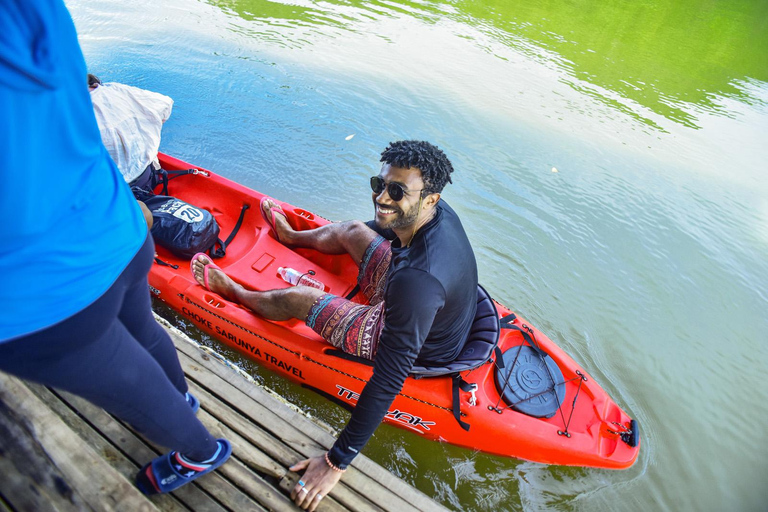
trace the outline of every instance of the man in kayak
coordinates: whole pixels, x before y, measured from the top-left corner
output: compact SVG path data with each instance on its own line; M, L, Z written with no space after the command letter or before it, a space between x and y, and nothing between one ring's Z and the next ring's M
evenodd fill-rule
M473 252L458 216L440 196L444 186L451 181L452 165L443 152L431 143L420 141L401 141L390 144L381 155L382 167L379 175L370 178L376 219L366 224L360 221L333 223L311 230L293 230L280 206L269 197L262 200L262 212L280 242L288 246L312 248L327 254L349 254L360 266L358 284L370 303L362 305L308 286L266 291L250 291L229 278L203 253L192 259L192 270L201 285L272 320L300 319L330 343L345 351L374 361L374 374L364 388L349 422L330 451L323 456L301 461L290 469L296 471L307 470L291 494L299 506L313 510L338 481L342 473L365 444L384 417L415 363L422 365L448 363L458 356L472 324L477 302L477 268Z

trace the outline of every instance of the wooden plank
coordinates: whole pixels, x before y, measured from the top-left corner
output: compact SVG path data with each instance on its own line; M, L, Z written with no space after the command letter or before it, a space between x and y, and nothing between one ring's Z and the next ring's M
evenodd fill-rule
M276 461L239 434L228 425L220 426L223 437L227 438L233 445L237 447L237 455L240 460L249 467L260 473L270 477L278 479L283 477L288 471L284 466ZM200 400L204 401L208 404L212 403L213 399L207 392L191 384L190 388ZM198 414L204 424L208 425L218 421L211 414L201 407ZM229 424L230 419L228 416L227 421Z
M202 386L216 387L210 375L216 375L246 396L251 398L257 405L253 405L244 398L232 399L236 394L232 391L216 390L216 394L227 396L233 406L253 421L265 426L272 432L282 437L285 442L305 457L316 455L328 449L335 441L335 437L305 417L292 411L278 402L275 398L244 380L222 365L206 359L195 346L185 341L178 333L170 331L177 347L182 364L189 378L197 380ZM446 511L444 507L363 456L358 456L351 466L358 471L351 470L346 473L344 478L350 486L362 495L371 497L385 509L395 512L403 512L411 510L436 511ZM285 431L285 425L290 425L292 429ZM295 435L296 430L300 430L300 436Z
M136 467L142 466L157 456L161 452L151 449L142 437L136 434L102 409L75 395L63 392L59 394L61 399L72 407L116 446L132 460ZM225 512L224 508L194 484L181 487L171 494L186 507L197 512ZM153 502L159 497L152 497Z
M81 497L65 483L60 471L49 460L42 449L22 425L23 420L19 418L0 401L0 474L3 478L0 488L0 510L9 510L5 502L11 503L16 511L39 511L46 510L66 512L84 510L88 509Z
M277 485L287 480L293 480L294 486L299 477L294 473L290 473L284 466L273 460L228 426L219 423L221 434L231 442L235 448L237 458L232 464L228 463L222 466L220 470L226 477L266 507L272 509L276 507L289 505L293 502L289 500L290 488L282 496L274 497L276 486L264 481L260 473L275 480ZM318 512L339 512L348 510L332 498L328 496L318 507ZM199 413L201 421L207 426L217 421L215 418L201 408ZM360 500L352 510L372 510L372 504ZM199 389L194 389L199 399L209 402L207 393Z
M334 440L334 436L268 393L248 382L233 371L172 333L191 388L203 404L198 416L214 436L229 438L234 448L233 457L218 470L168 495L155 496L150 501L132 485L138 467L165 449L147 442L129 426L81 398L35 385L13 387L0 380L0 407L8 394L16 399L10 408L32 418L31 435L37 436L47 449L51 442L55 443L54 453L46 457L45 462L52 470L62 470L61 482L67 482L82 495L80 506L56 506L48 496L38 495L37 472L22 480L14 499L9 498L8 475L19 473L4 454L0 429L0 510L97 510L164 510L182 512L187 510L219 512L232 511L299 510L288 497L299 476L286 468L303 458L323 453ZM364 457L360 455L335 489L320 504L317 512L342 512L346 510L406 512L420 510L411 503L424 499L436 507L426 510L446 510ZM374 478L358 469L360 463L370 473L388 477L400 491L394 494ZM66 468L59 469L60 460L66 460ZM22 402L33 411L16 406Z
M305 457L322 454L326 449L319 447L315 447L313 452L303 444L301 452L297 451L296 446L286 441L286 437L296 437L290 435L295 429L291 426L280 425L288 430L276 436L263 430L260 426L265 419L269 417L269 410L264 411L261 416L246 417L233 410L215 397L197 383L189 380L191 388L203 405L207 412L216 417L220 421L226 421L228 427L283 466L283 471L287 472L287 468ZM353 481L357 478L352 470L344 476L340 485L337 485L331 493L333 498L351 510L380 510L387 509L373 502L349 487L347 483L348 475L352 475ZM399 503L400 509L390 509L404 512L414 509L405 503ZM238 402L238 406L244 409L248 409L248 399L245 395L242 400ZM377 492L381 493L387 490L363 480ZM399 498L394 496L396 504ZM228 397L233 393L229 392Z
M226 377L241 379L224 366L214 362L196 360L183 353L179 353L179 357L188 379L209 390L219 400L232 409L255 421L275 434L279 433L285 443L299 450L305 450L309 447L322 450L322 446L295 426L290 418L284 418L277 412L285 410L285 405L270 397L271 402L267 405L255 400L246 392L236 387L232 386L230 382L208 369L223 370ZM264 393L254 387L254 392ZM293 419L299 419L297 414ZM201 368L202 363L207 365Z
M246 511L261 511L265 510L244 491L225 478L228 473L227 469L232 463L236 465L239 447L233 445L233 455L227 462L215 471L195 480L192 484L184 486L173 492L173 495L185 490L198 488L206 493L225 506L227 510ZM202 422L212 435L217 438L226 437L225 433L226 426L215 418L208 415L201 409L198 413ZM153 447L154 453L162 453L167 449L147 440L148 444ZM138 435L130 425L123 424L124 428ZM199 510L198 504L193 502L191 506L195 511Z
M238 466L238 460L231 456L229 460L215 471L199 478L193 485L197 485L222 503L226 504L227 509L239 512L262 512L266 509L262 507L247 494L243 493L241 489L224 476L232 472L231 466Z
M191 388L201 401L202 407L211 415L220 419L225 418L230 429L236 432L271 458L281 464L282 473L288 472L286 468L294 463L301 456L296 450L284 443L282 439L277 439L262 428L259 422L254 421L250 418L242 415L228 407L195 382L190 381Z
M27 387L45 404L53 411L89 445L107 461L113 467L129 481L132 482L139 468L138 464L124 453L121 448L112 443L110 439L88 422L88 417L75 411L61 398L54 392L42 385L27 383ZM157 508L166 512L183 512L189 510L172 495L160 495L150 498ZM77 402L82 404L92 416L99 416L101 425L109 425L113 422L106 412L79 398ZM108 429L112 433L112 428Z
M280 460L287 467L301 459L322 454L327 448L319 445L305 434L296 430L303 426L305 418L292 411L293 421L288 422L274 412L287 410L280 402L254 387L254 394L262 394L266 404L255 403L249 399L249 394L230 385L225 388L220 387L229 383L215 378L210 371L203 371L209 361L196 361L185 355L179 354L183 367L196 367L196 372L188 372L189 379L196 378L203 385L214 388L219 387L214 391L220 396L226 396L231 401L230 406L236 408L246 416L250 422L266 427L268 434L259 435L253 442L265 450L274 449L272 438L277 437L297 453L293 458ZM405 512L419 510L400 496L392 494L390 490L382 486L377 480L352 469L341 480L348 487L335 489L331 494L342 503L353 510L361 507L382 509L394 512ZM227 417L227 411L220 411L220 417ZM418 493L415 489L407 487L413 493ZM224 376L231 376L232 372L226 372ZM226 368L214 362L215 366Z
M350 506L349 503L345 506L328 496L320 501L316 510L319 512L340 512L348 510L359 511L377 511L381 509L367 501L360 501L359 505ZM289 473L280 480L279 485L282 490L289 496L299 479L299 475L295 473Z
M252 471L238 459L234 459L223 465L220 469L233 484L241 488L251 497L263 506L260 510L293 510L298 509L289 498L280 493L279 489L269 483L263 479L256 473Z
M28 419L31 433L44 449L55 466L60 470L64 477L90 507L97 511L122 511L127 510L145 512L157 510L149 500L97 454L54 413L49 409L27 388L17 379L0 374L0 398L11 410ZM94 473L100 476L93 478Z
M286 402L282 402L256 385L250 383L225 366L214 361L206 354L202 352L190 343L184 340L178 332L171 331L172 338L179 353L184 354L202 368L192 365L184 368L189 378L196 379L198 375L207 372L212 373L231 386L250 397L253 401L265 408L274 416L281 419L298 430L302 431L309 439L313 440L320 446L326 447L332 445L336 438L329 431L290 408ZM279 407L274 406L279 403Z

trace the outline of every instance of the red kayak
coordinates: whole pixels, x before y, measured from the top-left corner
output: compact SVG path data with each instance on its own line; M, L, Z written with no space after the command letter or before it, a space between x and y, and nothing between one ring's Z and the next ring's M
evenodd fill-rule
M587 371L525 319L492 300L482 288L478 289L478 310L473 331L457 361L443 368L415 368L392 404L384 420L428 438L494 454L550 464L620 469L631 467L638 455L640 442L637 422L628 416L591 377ZM373 371L370 363L340 352L299 321L276 322L265 319L203 288L192 277L188 260L178 258L162 247L157 248L160 263L154 265L149 276L152 293L206 332L270 370L279 373L351 410ZM222 239L241 221L237 233L226 249L226 255L214 262L236 281L250 289L267 290L291 286L278 275L278 267L290 267L303 273L311 271L330 293L344 297L355 289L358 268L349 256L325 255L311 249L291 249L279 243L258 210L263 194L169 156L160 154L161 166L168 171L198 169L193 173L169 181L168 194L210 212L219 224ZM311 229L330 222L313 213L286 203L280 203L294 229ZM352 300L365 300L359 295Z

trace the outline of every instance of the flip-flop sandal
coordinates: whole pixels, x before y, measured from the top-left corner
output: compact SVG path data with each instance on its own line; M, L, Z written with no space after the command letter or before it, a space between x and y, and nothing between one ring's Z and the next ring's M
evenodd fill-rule
M188 392L185 394L185 398L191 409L192 409L193 413L197 413L200 407L200 403L198 399L193 395Z
M231 444L226 439L217 439L218 451L212 461L201 463L191 461L178 453L177 451L173 451L156 458L140 470L135 479L136 485L143 494L150 495L171 492L188 483L218 468L230 457L232 450Z
M281 215L287 220L287 217L281 206L278 204L276 200L268 196L264 196L260 202L260 211L264 219L270 227L277 241L280 242L279 236L276 229L275 224L275 218L274 218L276 214ZM271 220L267 215L264 210L264 202L267 200L271 200L275 205L269 210L271 214Z
M204 265L204 269L203 278L204 283L203 285L208 291L212 291L209 285L209 269L213 268L214 269L221 270L219 266L216 265L206 253L201 252L196 254L192 257L190 266L190 270L196 281L197 279L192 264L198 257L202 255L211 260L209 263Z

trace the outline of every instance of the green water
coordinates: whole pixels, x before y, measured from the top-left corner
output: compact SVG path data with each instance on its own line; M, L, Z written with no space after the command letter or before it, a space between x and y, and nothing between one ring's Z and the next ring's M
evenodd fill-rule
M462 510L766 510L768 451L762 439L768 419L768 393L764 385L768 356L768 4L762 1L555 1L533 2L465 1L222 1L169 0L158 6L144 0L129 3L68 1L90 69L102 77L170 94L177 103L164 131L163 150L332 219L371 218L366 179L377 170L378 154L391 139L422 138L438 143L452 159L457 172L443 196L461 215L479 260L481 280L497 299L522 313L565 349L641 424L643 443L639 461L626 472L557 467L489 456L424 440L396 428L380 427L365 453L449 507ZM348 415L327 402L243 361L261 380L338 429ZM188 332L213 344L191 326Z

